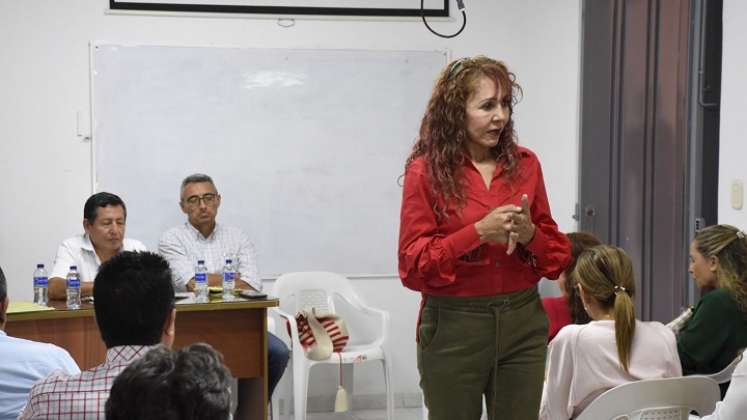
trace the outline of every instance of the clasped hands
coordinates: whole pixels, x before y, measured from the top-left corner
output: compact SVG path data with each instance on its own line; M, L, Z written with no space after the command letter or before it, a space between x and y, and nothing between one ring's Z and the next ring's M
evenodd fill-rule
M489 242L501 244L507 244L507 254L512 254L516 247L517 243L524 245L528 244L533 238L535 231L535 226L532 221L527 194L523 194L521 198L521 206L512 205L507 205L495 208L479 221L475 223L475 227L480 237L480 242Z

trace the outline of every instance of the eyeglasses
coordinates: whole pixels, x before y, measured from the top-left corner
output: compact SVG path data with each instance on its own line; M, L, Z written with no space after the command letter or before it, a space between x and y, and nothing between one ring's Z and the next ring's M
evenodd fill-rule
M203 202L207 205L213 204L216 200L218 196L216 193L206 193L201 196L195 195L189 197L183 200L186 203L191 206L196 206Z

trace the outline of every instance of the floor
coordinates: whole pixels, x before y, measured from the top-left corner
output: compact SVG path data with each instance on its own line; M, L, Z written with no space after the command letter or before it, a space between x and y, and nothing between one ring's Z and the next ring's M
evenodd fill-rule
M309 413L307 416L307 420L386 420L386 414L385 410L357 410L359 411L344 413ZM396 420L422 420L422 408L399 408L395 409L394 418Z

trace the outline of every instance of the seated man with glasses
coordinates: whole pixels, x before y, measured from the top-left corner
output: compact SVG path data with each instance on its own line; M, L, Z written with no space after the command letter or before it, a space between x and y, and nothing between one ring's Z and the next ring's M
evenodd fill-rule
M222 268L227 258L233 259L232 263L237 269L236 288L251 288L260 291L262 286L258 271L254 246L245 232L240 228L217 223L216 218L221 202L221 198L211 177L204 174L194 174L187 177L182 181L180 193L180 208L187 216L186 222L165 232L159 241L159 253L168 260L173 271L174 284L177 290L193 291L195 269L198 260L203 260L208 270L208 282L210 286L222 286ZM288 361L289 351L287 347L280 339L268 333L268 374L269 396L271 396L284 371ZM242 400L249 388L248 383L239 380L239 406L237 410L237 418L241 418Z

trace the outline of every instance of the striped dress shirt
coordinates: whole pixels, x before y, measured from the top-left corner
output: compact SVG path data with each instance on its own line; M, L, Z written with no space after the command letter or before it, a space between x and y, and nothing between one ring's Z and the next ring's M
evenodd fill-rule
M238 272L240 272L241 280L246 282L257 290L261 290L262 286L258 273L255 248L248 235L242 230L236 227L216 224L215 228L209 236L205 237L187 221L183 224L165 232L160 239L158 251L169 263L173 273L175 288L182 291L186 289L186 284L194 277L197 260L204 260L209 273L221 273L226 259L231 258L235 267L238 259Z

